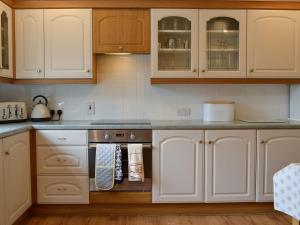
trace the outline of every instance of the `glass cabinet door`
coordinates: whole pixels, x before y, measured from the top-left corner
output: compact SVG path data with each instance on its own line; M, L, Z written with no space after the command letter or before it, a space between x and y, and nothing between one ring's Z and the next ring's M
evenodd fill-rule
M200 46L200 56L201 72L200 76L205 77L241 77L246 76L245 64L246 58L245 54L246 42L245 34L246 24L245 25L246 17L246 12L243 10L204 10L200 12L200 35L204 35L203 40Z
M1 28L0 33L0 44L1 48L0 55L0 76L5 77L11 78L13 77L12 68L12 38L12 9L8 6L2 2L0 2L0 24Z
M197 54L198 54L197 45L197 26L198 10L152 10L152 26L154 26L152 30L152 52L151 50L152 58L152 77L198 77Z
M4 69L8 70L9 68L9 45L8 28L8 17L6 12L4 11L2 11L1 16L1 52L2 56L1 61L2 68L0 69Z

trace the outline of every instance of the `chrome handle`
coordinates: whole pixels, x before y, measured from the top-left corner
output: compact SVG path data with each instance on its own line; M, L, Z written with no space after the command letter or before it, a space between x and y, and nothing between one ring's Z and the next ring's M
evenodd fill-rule
M202 69L202 73L205 73L207 71L204 69Z
M11 154L7 151L6 150L5 155L9 156Z
M133 140L135 139L135 135L133 133L130 135L130 139Z
M67 138L63 138L65 137L61 138L58 138L58 140L63 141L67 140Z
M124 47L123 46L119 46L118 49L119 51L123 51L124 49Z

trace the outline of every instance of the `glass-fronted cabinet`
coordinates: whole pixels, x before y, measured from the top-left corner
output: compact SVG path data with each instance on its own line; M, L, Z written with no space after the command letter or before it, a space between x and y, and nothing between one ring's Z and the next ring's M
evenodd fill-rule
M1 28L0 32L0 39L1 45L0 43L1 48L0 55L0 76L5 77L12 77L12 12L11 8L2 2L0 2L0 24Z
M200 10L199 25L200 44L199 59L200 70L199 77L213 78L224 77L228 78L241 77L246 77L246 10Z
M156 9L151 10L151 39L152 47L151 51L152 73L152 77L198 77L198 10L194 10Z

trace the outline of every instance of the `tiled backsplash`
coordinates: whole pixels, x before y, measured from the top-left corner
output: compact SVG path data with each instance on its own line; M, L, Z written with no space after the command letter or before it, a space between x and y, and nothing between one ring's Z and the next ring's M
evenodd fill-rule
M32 98L39 94L46 95L49 99L51 108L62 108L64 111L63 119L70 120L119 119L140 119L144 118L153 119L202 119L202 102L208 100L232 100L236 102L236 118L248 117L255 118L288 118L289 96L288 85L150 85L150 56L146 55L131 55L129 56L98 56L98 85L1 85L0 90L1 101L12 100L17 100L26 101L30 107ZM177 115L178 109L191 108L191 113L190 117L180 117ZM95 115L88 115L88 111L87 106L89 102L95 102L96 108Z

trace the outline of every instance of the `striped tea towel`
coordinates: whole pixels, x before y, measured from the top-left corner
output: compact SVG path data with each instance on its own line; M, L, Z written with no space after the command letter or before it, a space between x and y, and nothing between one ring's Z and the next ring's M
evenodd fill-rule
M114 144L99 144L96 146L95 171L95 185L98 190L109 190L113 188L114 187L115 165L115 159L116 145Z
M122 162L122 151L121 146L122 145L118 144L116 146L116 150L115 167L115 182L120 183L122 183L123 179Z
M140 181L144 182L144 174L143 155L143 145L141 144L128 144L128 180L131 181Z

